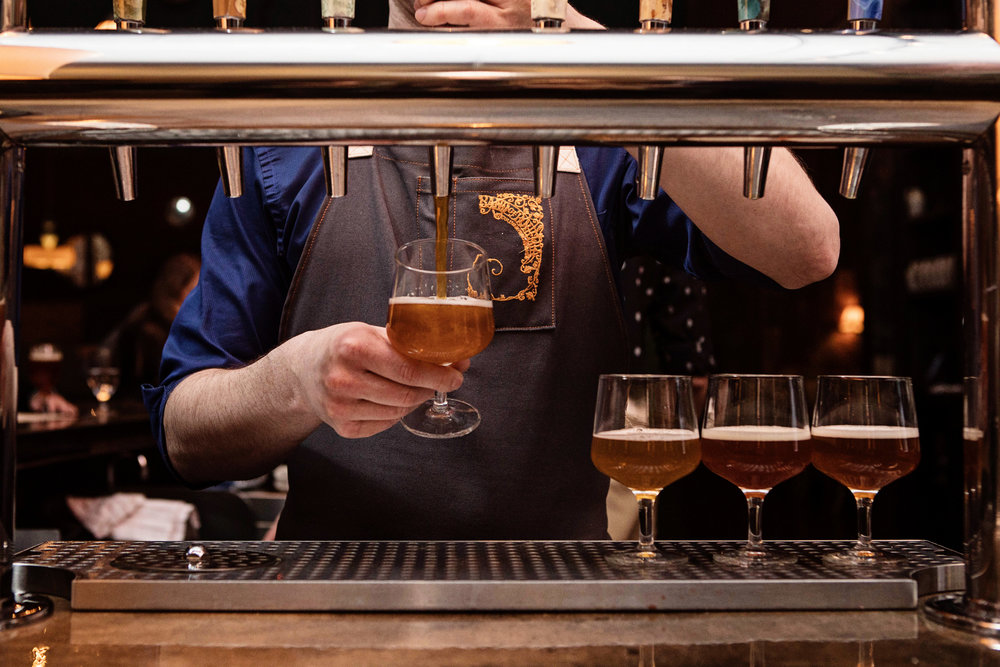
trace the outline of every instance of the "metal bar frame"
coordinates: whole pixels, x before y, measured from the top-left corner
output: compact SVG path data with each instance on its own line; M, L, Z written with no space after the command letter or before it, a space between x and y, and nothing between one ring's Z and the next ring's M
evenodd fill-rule
M668 34L450 34L446 45L427 33L255 34L46 34L27 31L26 0L0 0L0 221L3 333L0 337L0 441L3 447L0 498L1 573L9 581L14 489L15 375L14 332L19 292L24 148L33 145L132 145L292 143L326 145L357 143L527 143L842 145L949 143L965 146L963 226L964 240L966 375L966 593L962 596L936 599L925 610L932 619L979 633L1000 636L1000 233L997 199L1000 98L1000 18L994 0L965 0L966 32L958 35L689 34L675 30ZM497 50L498 40L518 47Z

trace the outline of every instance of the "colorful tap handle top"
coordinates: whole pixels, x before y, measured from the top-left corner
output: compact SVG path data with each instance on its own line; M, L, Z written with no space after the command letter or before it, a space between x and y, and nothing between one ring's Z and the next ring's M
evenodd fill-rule
M531 15L533 20L553 20L564 21L566 17L567 0L531 0Z
M673 0L640 0L640 6L639 15L640 21L661 21L669 24L672 20L672 10Z
M246 20L246 0L213 0L213 7L214 15L215 19L226 18Z
M737 0L738 4L739 20L742 23L746 21L755 21L768 22L770 14L770 0Z
M138 23L145 23L146 9L146 4L145 0L115 0L113 4L113 16L116 21L124 21Z
M848 0L849 4L848 15L848 21L861 20L882 20L883 0Z
M321 16L324 18L344 18L355 19L355 0L322 0L321 7Z

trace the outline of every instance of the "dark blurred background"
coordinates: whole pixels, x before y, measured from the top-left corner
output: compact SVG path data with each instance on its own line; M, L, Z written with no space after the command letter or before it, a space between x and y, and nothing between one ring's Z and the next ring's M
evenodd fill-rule
M819 188L840 214L843 248L840 265L833 278L796 292L782 292L725 283L708 284L697 306L700 357L711 361L697 372L799 372L811 381L819 373L871 373L912 375L917 390L923 460L916 472L884 489L874 507L875 538L920 538L961 549L961 508L960 149L951 147L895 147L874 149L858 199L848 202L837 195L842 150L806 149L798 151ZM68 353L58 387L69 397L89 396L75 359L109 333L148 292L156 271L169 256L182 251L198 253L201 224L218 176L212 148L143 148L138 150L138 200L129 204L116 201L106 149L28 149L27 155L25 244L39 244L43 232L91 250L105 246L88 240L99 234L110 248L113 265L107 279L95 280L91 268L66 272L25 268L21 349L39 340L56 342ZM811 469L776 488L767 500L765 537L852 538L855 530L853 500L845 489ZM702 469L668 488L660 498L660 526L663 537L740 538L746 534L744 501L739 490ZM885 29L950 31L962 28L961 3L956 0L888 0L882 25ZM111 3L76 0L34 0L27 3L33 28L89 28L110 17ZM316 29L320 23L318 0L249 0L247 26ZM770 28L840 30L846 28L846 3L775 2ZM713 30L735 28L736 6L733 0L676 0L674 27ZM157 28L212 28L210 4L191 0L150 0L146 25ZM577 0L575 7L614 29L633 29L639 2ZM367 28L385 25L385 2L360 0L356 24ZM663 372L687 372L677 360L649 354L643 362ZM647 330L638 333L653 346L669 344ZM178 197L190 200L189 211L177 209Z

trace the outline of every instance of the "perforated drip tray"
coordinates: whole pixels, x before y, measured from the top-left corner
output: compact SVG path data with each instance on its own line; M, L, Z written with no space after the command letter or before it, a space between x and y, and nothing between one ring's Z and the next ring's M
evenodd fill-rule
M774 541L769 544L798 556L795 564L771 568L742 569L715 564L711 555L735 542L685 541L661 543L660 548L686 554L689 562L654 571L618 568L607 563L606 556L635 548L633 543L617 542L523 541L457 542L48 542L19 555L15 569L15 587L18 591L69 596L73 608L85 610L322 610L326 611L651 610L913 609L920 595L963 588L964 566L960 555L925 541L880 541L878 547L905 555L907 560L894 568L871 571L828 566L822 560L823 554L848 548L846 541Z

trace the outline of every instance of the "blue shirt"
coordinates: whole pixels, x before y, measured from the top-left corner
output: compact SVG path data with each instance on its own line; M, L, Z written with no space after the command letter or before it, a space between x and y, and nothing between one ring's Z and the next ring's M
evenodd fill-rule
M244 195L230 200L218 186L202 232L202 268L199 282L179 311L163 351L160 387L143 386L143 397L160 450L169 466L164 447L163 410L171 390L187 375L206 368L238 368L266 354L278 344L279 326L286 295L304 246L326 198L319 148L295 147L263 147L244 151ZM637 163L621 148L577 147L577 155L593 199L612 267L617 268L627 256L644 253L706 279L733 276L768 280L752 269L727 255L705 237L663 191L655 201L640 200L636 188Z

